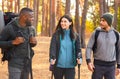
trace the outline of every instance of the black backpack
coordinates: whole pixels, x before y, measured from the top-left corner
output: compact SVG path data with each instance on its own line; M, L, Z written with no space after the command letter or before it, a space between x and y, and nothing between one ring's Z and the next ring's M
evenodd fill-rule
M1 62L8 61L11 59L12 53L10 51L11 48L1 48L1 52L2 56L1 61L3 61ZM7 40L13 40L13 38L15 38L15 37L17 34L18 29L14 27L11 27L11 31L12 29L14 33L13 32L14 36L14 37L10 38Z
M100 30L96 30L95 33L95 41L93 47L92 48L94 54L95 52L94 51L96 50L97 46L97 39L100 32ZM118 56L118 49L117 45L119 40L119 33L115 30L113 30L115 34L116 38L117 39L115 45L116 51L116 53L117 51L116 56Z

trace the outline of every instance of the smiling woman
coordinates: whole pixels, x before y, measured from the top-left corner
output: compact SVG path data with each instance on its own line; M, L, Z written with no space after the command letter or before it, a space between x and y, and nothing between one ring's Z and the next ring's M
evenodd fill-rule
M78 34L76 34L73 28L73 23L72 19L69 15L65 14L67 15L63 15L60 19L57 26L56 30L52 37L50 45L50 55L49 53L50 57L49 55L50 63L52 65L54 65L54 69L53 72L55 79L63 79L64 76L65 78L66 79L75 79L75 67L77 64L81 64L82 56L81 51L80 40Z

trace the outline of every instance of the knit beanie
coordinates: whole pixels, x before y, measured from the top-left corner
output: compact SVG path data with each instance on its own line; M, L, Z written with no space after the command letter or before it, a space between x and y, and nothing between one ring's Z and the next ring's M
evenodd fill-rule
M110 27L112 25L113 19L113 15L109 13L104 13L101 18L104 18Z

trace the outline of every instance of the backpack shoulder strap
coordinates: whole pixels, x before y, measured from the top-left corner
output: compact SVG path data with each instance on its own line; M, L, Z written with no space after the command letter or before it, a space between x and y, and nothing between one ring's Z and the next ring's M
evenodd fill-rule
M100 30L96 30L95 33L95 39L92 50L93 50L93 53L97 47L97 39L100 32Z
M116 58L118 58L118 49L117 45L119 40L119 33L115 30L113 30L115 34L116 38L115 48L116 50Z
M113 30L115 34L117 41L116 39L116 44L115 44L116 46L119 40L119 33L115 30Z

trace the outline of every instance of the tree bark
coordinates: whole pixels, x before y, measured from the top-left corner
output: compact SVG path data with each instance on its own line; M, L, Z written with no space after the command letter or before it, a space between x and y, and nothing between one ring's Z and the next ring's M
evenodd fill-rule
M39 4L38 0L34 0L34 24L33 24L37 30L38 17L38 9L39 5L37 4Z
M80 29L80 22L79 18L80 20L79 13L79 0L76 0L76 4L75 17L75 28L78 34L81 35L80 32L81 32Z
M41 34L43 36L47 36L48 34L48 5L50 4L46 3L49 1L45 0L42 0L42 7L43 5L42 10L42 21Z
M50 28L49 31L49 36L52 36L53 32L53 30L55 27L55 21L56 23L55 18L55 0L50 0L50 14L49 27Z
M81 38L82 48L85 48L86 47L85 40L85 32L86 24L85 26L86 20L86 18L88 6L88 0L84 0L84 7L82 15L82 19L81 28Z
M71 1L70 0L66 0L66 2L65 13L66 14L70 15L70 9Z

